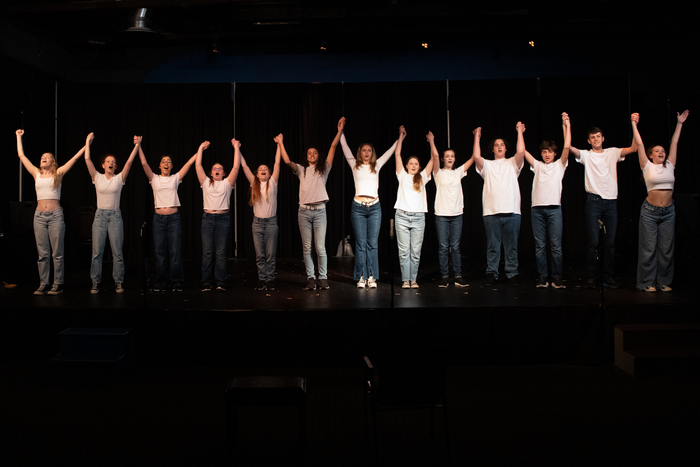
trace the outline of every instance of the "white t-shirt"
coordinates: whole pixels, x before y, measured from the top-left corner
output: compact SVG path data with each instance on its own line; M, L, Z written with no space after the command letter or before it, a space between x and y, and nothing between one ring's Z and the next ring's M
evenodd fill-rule
M602 198L612 200L617 199L618 192L617 173L617 163L626 159L621 154L621 148L605 148L602 153L598 153L587 150L580 150L580 157L576 160L585 166L585 188L586 192L598 195Z
M375 173L371 173L369 165L360 164L356 166L356 160L347 144L344 134L341 134L341 144L345 156L351 169L355 184L355 196L365 196L374 198L378 198L378 180L379 172L382 167L394 153L396 142L381 157L377 159L375 167Z
M230 209L230 198L233 187L230 184L228 178L220 181L214 181L212 186L208 177L201 186L203 193L203 209L211 211L222 211Z
M643 170L643 175L647 190L647 191L658 190L673 190L675 182L674 167L671 162L667 161L665 168L663 164L655 164L648 161Z
M253 206L254 216L260 218L269 218L276 215L278 186L273 177L270 177L269 181L260 183L261 196Z
M559 159L547 164L536 159L534 166L530 168L534 173L534 177L532 189L532 206L546 206L561 205L562 180L568 165L568 158L564 166Z
M521 214L520 206L521 202L518 179L522 166L518 167L514 157L495 160L484 160L484 165L480 171L477 166L477 171L484 180L484 185L482 195L483 216L514 213L515 214Z
M415 190L413 184L413 175L409 174L402 168L401 172L396 175L399 182L396 202L394 208L409 212L428 212L425 184L431 179L431 175L424 170L420 173L421 179L420 191Z
M154 196L155 208L172 207L177 207L181 206L177 190L181 181L179 178L179 173L175 173L177 174L166 177L154 174L150 182L153 190Z
M434 176L435 184L437 188L435 202L435 215L444 216L457 216L463 214L464 204L464 197L461 183L461 179L468 174L464 169L464 165L462 165L453 170L439 169Z
M96 190L97 208L107 210L120 210L120 198L122 189L125 183L120 172L108 180L105 174L97 172L93 180Z
M306 167L300 164L297 164L296 174L300 181L299 204L310 205L328 202L329 199L326 188L326 184L331 168L326 162L326 169L323 175L318 174L315 167Z

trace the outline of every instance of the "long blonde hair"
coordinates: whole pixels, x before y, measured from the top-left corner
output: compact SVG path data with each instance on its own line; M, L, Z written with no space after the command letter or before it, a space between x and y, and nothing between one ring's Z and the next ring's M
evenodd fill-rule
M58 165L55 157L51 152L46 152L41 156L48 155L52 157L52 163L49 172L52 177L52 189L55 190L61 185L62 181L63 175L58 173L57 168L58 170Z
M420 159L416 156L412 156L407 160L407 164L411 159L415 159L418 161L419 165L419 169L417 173L413 175L412 180L413 178L413 188L416 192L420 192L421 191L422 181L421 170Z

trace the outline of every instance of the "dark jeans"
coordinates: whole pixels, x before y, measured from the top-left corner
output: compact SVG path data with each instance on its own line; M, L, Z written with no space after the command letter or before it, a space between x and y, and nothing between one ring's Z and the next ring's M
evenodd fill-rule
M217 214L204 212L203 214L201 227L202 247L202 285L211 285L212 279L216 279L216 286L225 286L227 277L226 248L226 243L228 235L230 222L230 213L221 213Z
M599 195L588 193L587 198L585 211L587 235L586 257L587 261L587 271L589 279L596 279L597 251L599 246L601 231L599 220L604 224L605 228L604 240L602 245L603 261L603 280L608 279L613 277L615 249L615 240L617 224L617 200L602 199Z
M175 214L166 215L154 214L153 223L153 231L156 265L154 286L158 288L165 288L167 280L166 265L169 261L170 271L170 278L174 286L182 286L184 279L184 272L182 260L181 231L181 227L180 212L173 213Z

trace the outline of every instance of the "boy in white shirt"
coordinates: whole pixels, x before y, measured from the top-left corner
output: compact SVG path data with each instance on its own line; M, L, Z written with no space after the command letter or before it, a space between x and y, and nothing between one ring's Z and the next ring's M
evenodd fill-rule
M587 193L587 198L585 211L587 236L586 252L587 271L588 277L587 288L596 288L596 265L597 259L596 250L599 243L600 231L599 220L605 226L605 236L603 248L603 285L613 288L619 287L620 283L613 278L615 247L615 239L617 224L617 197L618 193L617 174L617 163L624 160L627 155L636 151L636 141L628 148L603 148L604 137L602 131L596 127L591 127L587 133L587 141L591 146L591 150L580 150L572 146L570 150L575 157L576 161L584 165L585 173L585 189Z

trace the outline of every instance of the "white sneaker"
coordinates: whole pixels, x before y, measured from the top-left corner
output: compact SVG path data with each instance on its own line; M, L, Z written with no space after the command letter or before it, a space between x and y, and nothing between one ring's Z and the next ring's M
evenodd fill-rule
M367 283L366 282L364 278L365 277L361 277L359 281L357 283L357 288L365 288Z
M411 288L411 286L410 281L406 280L407 281L403 281L402 286L402 288L407 289Z
M367 282L367 287L370 288L377 288L377 283L373 276L370 276Z
M419 288L419 286L416 281L411 281L410 283L410 287L413 289L414 288Z

